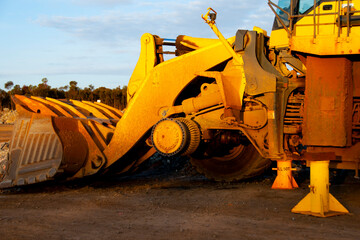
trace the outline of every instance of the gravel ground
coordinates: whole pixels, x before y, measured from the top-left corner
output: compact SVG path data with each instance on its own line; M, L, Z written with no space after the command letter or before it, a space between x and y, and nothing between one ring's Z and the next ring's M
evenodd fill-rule
M327 239L360 239L360 182L352 178L353 172L345 172L340 180L337 176L338 183L332 185L330 190L336 198L350 210L351 214L326 219L290 213L291 208L308 193L308 172L302 172L298 177L300 189L294 190L270 190L274 175L270 172L260 178L234 183L219 183L210 181L203 177L194 173L186 160L181 159L177 162L158 159L149 170L129 177L109 176L88 178L70 182L51 182L19 188L3 190L0 196L0 239L157 239Z

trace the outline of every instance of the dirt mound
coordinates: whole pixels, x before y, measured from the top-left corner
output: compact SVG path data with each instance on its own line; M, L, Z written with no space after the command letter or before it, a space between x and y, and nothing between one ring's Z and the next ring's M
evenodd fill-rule
M8 158L8 154L9 150L8 145L9 147L8 143L0 143L0 179L4 172L5 171Z
M0 124L13 124L15 121L18 115L19 114L15 111L17 110L9 110L8 108L4 108L4 110L0 112Z

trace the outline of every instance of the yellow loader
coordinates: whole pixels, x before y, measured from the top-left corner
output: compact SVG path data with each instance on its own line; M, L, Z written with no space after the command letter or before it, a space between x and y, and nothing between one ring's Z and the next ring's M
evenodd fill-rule
M19 96L12 96L19 116L15 124L10 142L9 160L0 184L1 188L30 184L58 178L71 179L109 171L131 173L156 152L164 156L187 155L199 172L214 180L227 181L249 178L260 174L274 161L278 161L278 175L285 171L285 178L277 181L277 188L294 187L295 183L291 175L291 160L297 160L311 167L311 193L292 211L319 216L335 215L348 212L329 193L328 168L353 169L358 177L360 153L360 44L358 37L360 33L360 0L345 1L333 0L280 0L277 4L271 1L267 3L276 16L270 38L264 30L256 27L252 30L238 30L233 38L225 39L215 24L217 14L211 7L202 18L212 29L219 39L206 39L179 35L176 40L166 39L147 33L142 36L140 57L128 84L127 108L121 111L101 103L95 102ZM162 46L173 46L175 51L165 52ZM164 54L176 54L174 58L164 61Z

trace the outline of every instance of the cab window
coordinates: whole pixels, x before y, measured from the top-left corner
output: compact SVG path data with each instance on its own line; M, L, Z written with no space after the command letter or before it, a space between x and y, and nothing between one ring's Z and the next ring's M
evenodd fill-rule
M289 13L290 13L290 4L291 0L279 0L278 5L281 8L285 11ZM284 23L287 28L289 25L289 21L288 16L286 13L279 9L276 9L276 11L279 16ZM282 28L282 26L278 19L275 18L275 20L273 28L275 29Z
M299 3L299 14L303 14L313 7L314 3L314 0L300 0ZM318 3L320 0L315 1Z

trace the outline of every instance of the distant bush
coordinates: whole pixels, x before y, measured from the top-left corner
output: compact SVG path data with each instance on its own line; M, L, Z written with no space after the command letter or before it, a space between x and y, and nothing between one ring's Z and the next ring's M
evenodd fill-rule
M68 86L57 88L53 88L47 84L48 80L44 77L41 81L41 83L36 86L30 85L23 85L22 87L19 85L14 85L14 83L10 81L6 82L4 86L8 91L0 89L0 102L1 110L5 108L14 109L14 105L11 100L11 95L19 94L20 95L33 96L48 97L58 99L70 99L92 101L92 102L100 100L101 102L119 109L122 109L126 107L127 86L119 87L112 89L102 87L95 89L93 85L88 86L83 89L79 88L76 81L70 81Z

